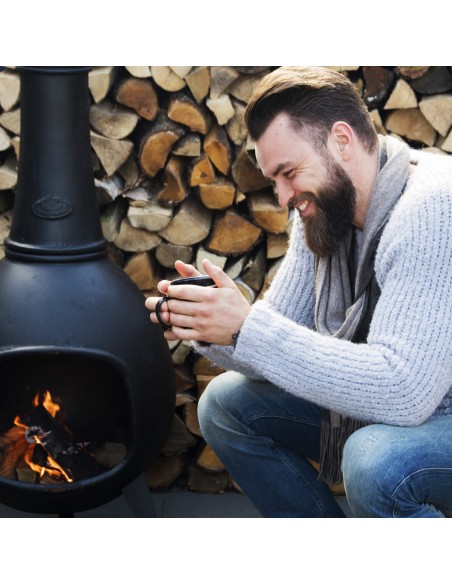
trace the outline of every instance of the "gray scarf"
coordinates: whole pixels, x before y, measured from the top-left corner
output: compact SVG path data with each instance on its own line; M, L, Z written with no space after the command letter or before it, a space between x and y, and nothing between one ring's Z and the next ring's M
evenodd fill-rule
M396 138L380 136L379 159L379 171L374 184L364 226L362 242L355 277L350 276L351 267L354 263L353 237L353 228L332 256L316 259L315 270L315 289L316 297L315 316L316 328L319 333L354 342L365 342L371 317L379 295L379 291L374 272L374 256L383 230L395 205L404 189L409 174L410 152L408 146ZM330 411L324 411L321 429L320 478L331 484L341 483L342 477L340 467L343 445L352 432L366 424L365 422L351 419Z

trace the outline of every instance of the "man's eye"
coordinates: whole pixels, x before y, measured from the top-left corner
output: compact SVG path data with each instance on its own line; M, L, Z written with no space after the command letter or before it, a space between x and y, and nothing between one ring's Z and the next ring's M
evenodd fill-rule
M293 169L289 170L283 173L283 176L286 178L291 178L293 175Z

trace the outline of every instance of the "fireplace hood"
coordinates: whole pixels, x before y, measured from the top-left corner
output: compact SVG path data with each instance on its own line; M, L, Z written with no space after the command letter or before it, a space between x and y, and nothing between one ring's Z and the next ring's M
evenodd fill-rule
M94 508L119 496L124 488L145 470L160 451L169 432L174 413L175 383L170 351L160 328L150 322L143 295L128 276L107 256L107 242L103 239L95 192L89 132L89 114L88 67L18 67L21 83L21 132L19 176L10 234L5 243L5 258L0 261L0 434L8 429L15 415L27 415L34 392L50 389L66 412L68 424L79 442L120 441L125 445L125 456L119 463L96 476L71 483L54 485L30 484L0 476L0 502L30 512L66 514Z

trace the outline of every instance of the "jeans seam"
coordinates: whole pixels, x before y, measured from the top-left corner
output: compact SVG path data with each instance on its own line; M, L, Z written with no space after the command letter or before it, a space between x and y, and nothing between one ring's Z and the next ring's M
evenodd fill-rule
M400 517L396 510L397 506L397 494L400 489L406 484L418 475L420 475L425 472L437 471L442 474L446 474L452 471L452 467L424 467L411 473L404 478L396 487L390 495L394 498L393 513L393 518Z
M248 426L254 422L263 418L275 418L284 420L288 420L299 423L306 424L310 426L319 428L321 424L313 423L311 418L302 418L294 416L278 414L276 413L270 413L266 412L266 413L255 414L251 417L244 420Z

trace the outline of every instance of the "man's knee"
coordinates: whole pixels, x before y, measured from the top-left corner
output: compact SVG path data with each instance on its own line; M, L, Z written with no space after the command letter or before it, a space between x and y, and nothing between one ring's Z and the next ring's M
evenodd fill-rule
M210 382L202 394L198 401L198 417L202 433L205 439L209 441L211 437L218 433L218 428L229 426L229 419L236 403L236 393L238 389L239 380L239 376L233 372L227 372L219 375Z
M354 432L348 439L344 447L342 462L342 470L344 477L350 483L359 477L360 481L367 480L372 481L374 473L378 472L377 468L378 464L381 459L381 442L378 436L375 432L373 426L367 426Z

